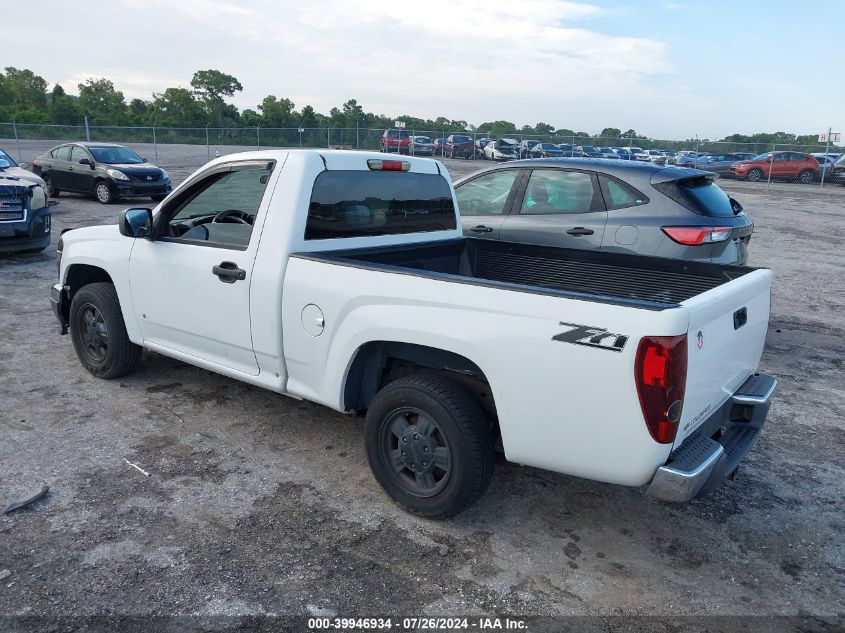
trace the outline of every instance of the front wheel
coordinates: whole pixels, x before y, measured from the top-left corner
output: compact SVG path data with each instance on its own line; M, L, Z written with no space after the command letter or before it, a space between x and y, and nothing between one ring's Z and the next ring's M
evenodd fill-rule
M493 443L487 418L475 400L459 385L442 375L425 373L408 376L393 381L379 391L371 403L366 416L365 429L366 452L371 469L377 481L393 500L411 513L430 518L444 518L455 515L473 504L484 492L490 483L493 467Z
M99 282L84 286L74 294L71 304L69 318L71 337L77 355L82 365L94 376L105 379L117 378L134 370L140 360L142 348L129 341L114 284Z
M111 204L117 201L117 195L112 184L105 180L100 180L95 184L94 193L98 202L105 205Z
M809 184L813 182L816 178L815 172L809 170L804 170L799 173L799 181L804 184Z
M752 182L758 182L762 180L763 174L762 170L758 168L754 168L748 172L747 179Z

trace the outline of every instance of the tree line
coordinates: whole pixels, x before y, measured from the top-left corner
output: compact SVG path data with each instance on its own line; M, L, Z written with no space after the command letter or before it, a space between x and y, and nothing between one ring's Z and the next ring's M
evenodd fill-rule
M239 109L227 101L244 88L236 77L216 69L196 70L187 87L170 87L146 100L138 98L127 100L108 78L90 78L77 85L78 95L68 94L59 83L50 88L46 80L29 69L6 68L0 75L0 121L28 124L81 125L86 116L91 126L121 126L191 128L213 127L234 129L248 127L325 129L332 128L390 128L398 120L405 121L406 129L436 132L478 131L491 136L536 136L558 142L589 138L602 139L602 144L629 144L650 147L655 145L634 129L605 128L596 134L555 126L545 122L520 127L509 121L501 120L484 122L478 125L442 117L427 119L407 115L389 116L368 112L353 98L323 114L306 104L299 109L290 99L268 94L256 108ZM748 135L733 134L721 139L711 139L738 145L752 143L761 145L784 144L808 146L817 144L817 136L777 132ZM682 144L695 146L697 139L686 139Z

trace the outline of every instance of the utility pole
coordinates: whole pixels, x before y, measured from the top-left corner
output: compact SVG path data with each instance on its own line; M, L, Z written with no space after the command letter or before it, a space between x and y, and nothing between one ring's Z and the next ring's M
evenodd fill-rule
M826 147L825 154L825 166L822 170L820 182L820 187L823 186L828 164L827 163L832 130L832 127L829 127L827 135Z

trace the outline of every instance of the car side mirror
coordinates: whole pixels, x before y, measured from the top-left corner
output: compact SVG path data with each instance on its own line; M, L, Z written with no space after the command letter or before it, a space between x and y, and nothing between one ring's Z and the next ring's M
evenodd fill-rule
M92 164L91 160L87 158L84 158L79 160L79 164L86 165L87 165L92 169L94 169L94 165Z
M737 200L732 197L729 197L730 203L735 216L743 211L743 207Z
M149 238L152 236L153 222L152 210L148 208L130 208L121 212L119 219L119 230L122 235L133 238Z

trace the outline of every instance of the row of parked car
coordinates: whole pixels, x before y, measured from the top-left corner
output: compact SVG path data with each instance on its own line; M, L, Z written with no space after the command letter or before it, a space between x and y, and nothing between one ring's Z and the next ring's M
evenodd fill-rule
M533 158L573 157L630 160L697 168L716 173L720 176L757 181L769 178L770 171L772 179L787 179L807 183L819 181L823 175L826 181L845 181L845 165L840 160L838 172L834 167L842 155L834 154L779 151L758 154L750 152L715 153L686 150L678 152L662 149L644 149L636 146L616 147L602 147L561 143L557 144L535 140L522 140L484 137L476 139L467 134L455 134L435 139L422 135L413 135L403 130L385 130L381 140L381 151L422 156L441 156L451 158L472 158L499 161Z

